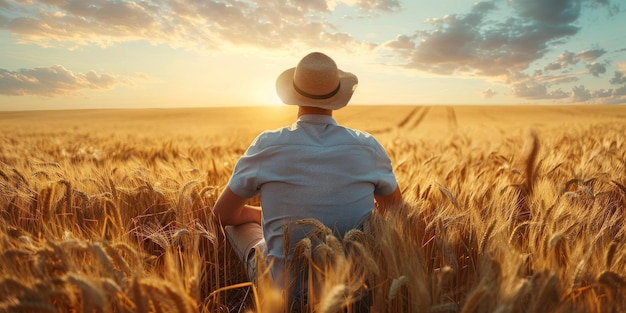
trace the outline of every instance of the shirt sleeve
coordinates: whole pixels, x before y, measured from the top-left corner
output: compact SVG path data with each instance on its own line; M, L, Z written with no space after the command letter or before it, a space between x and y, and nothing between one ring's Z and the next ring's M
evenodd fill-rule
M228 183L228 187L237 195L244 198L250 198L258 194L260 188L258 180L258 175L260 167L259 152L260 154L260 136L256 138L248 148L242 157L238 160Z
M383 147L376 140L375 144L376 158L376 162L377 182L375 186L374 194L383 196L388 195L394 192L398 186L396 178L393 169L391 161L387 153Z

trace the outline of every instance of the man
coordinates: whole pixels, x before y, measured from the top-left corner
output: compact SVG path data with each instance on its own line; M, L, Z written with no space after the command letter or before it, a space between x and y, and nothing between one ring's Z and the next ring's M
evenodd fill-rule
M245 264L251 280L255 279L255 250L259 250L267 257L273 278L281 288L285 272L285 262L289 260L291 251L296 243L307 235L307 229L297 224L297 220L313 218L319 220L339 236L354 228L360 228L376 206L382 212L399 206L402 202L402 196L392 169L391 162L383 147L369 134L337 125L332 116L333 110L340 109L348 103L358 83L357 77L353 74L339 70L333 60L322 53L314 52L304 57L295 68L288 69L279 76L276 83L277 93L284 103L298 106L298 119L293 125L276 130L263 132L255 139L237 163L227 186L216 202L213 211L223 225L231 225L226 228L226 234L234 249ZM260 193L262 208L246 205L246 201ZM284 238L289 238L289 250L285 251ZM288 236L283 235L285 230L289 232Z

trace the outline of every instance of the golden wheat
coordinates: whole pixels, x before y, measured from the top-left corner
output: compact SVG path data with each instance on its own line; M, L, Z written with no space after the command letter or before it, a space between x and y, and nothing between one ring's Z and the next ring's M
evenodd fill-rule
M626 224L626 127L621 119L588 120L563 126L544 119L545 125L533 121L533 131L505 116L501 128L467 120L471 109L444 107L392 109L403 113L383 124L377 115L376 136L387 149L406 201L404 205L384 215L375 213L361 230L352 230L341 239L317 220L302 220L297 223L314 231L295 245L293 264L302 271L291 274L308 278L309 300L290 308L285 295L273 286L266 262L259 253L257 285L247 282L245 270L233 253L211 209L238 159L256 133L243 129L224 135L234 125L212 126L204 120L197 132L163 120L158 124L136 123L114 129L94 117L94 122L77 124L75 133L43 123L23 125L4 119L0 125L0 289L0 311L58 312L63 311L130 312L288 312L292 309L320 312L352 312L366 298L373 312L626 312Z

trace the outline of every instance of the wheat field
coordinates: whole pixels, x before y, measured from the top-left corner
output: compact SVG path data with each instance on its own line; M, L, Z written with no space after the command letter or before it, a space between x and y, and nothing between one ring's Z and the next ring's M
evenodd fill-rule
M314 312L355 312L360 298L366 293L372 312L626 312L626 227L624 221L626 194L626 106L548 106L532 107L426 106L346 107L335 114L339 123L372 133L387 148L406 201L396 214L374 215L364 231L353 231L339 239L314 220L301 221L316 226L314 247L309 238L296 245L295 260L310 276L311 291L308 303L288 309L264 274L256 286L246 281L242 266L230 248L211 210L236 161L259 131L290 124L296 116L294 107L271 107L152 110L111 110L0 112L0 312L275 312L292 310Z

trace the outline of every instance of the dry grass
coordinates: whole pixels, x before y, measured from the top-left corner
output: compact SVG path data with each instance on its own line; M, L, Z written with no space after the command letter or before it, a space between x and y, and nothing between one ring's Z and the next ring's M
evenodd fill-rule
M365 231L352 231L344 238L335 238L318 225L314 243L303 241L296 249L297 261L310 278L310 301L299 308L313 312L354 312L365 294L374 312L626 312L626 228L624 221L626 194L626 129L624 108L545 108L550 115L540 117L516 107L493 112L483 108L393 108L383 117L355 109L339 113L339 121L374 133L390 153L407 203L394 214L373 216ZM184 111L160 112L115 112L0 113L0 295L0 312L28 311L33 312L276 312L286 307L263 275L257 288L246 282L241 264L236 260L210 210L238 158L259 129L277 127L289 122L290 116L277 113L263 123L251 124L260 115L231 115L227 112L209 111L204 115ZM569 119L559 124L554 117Z

